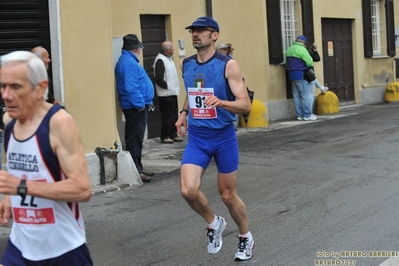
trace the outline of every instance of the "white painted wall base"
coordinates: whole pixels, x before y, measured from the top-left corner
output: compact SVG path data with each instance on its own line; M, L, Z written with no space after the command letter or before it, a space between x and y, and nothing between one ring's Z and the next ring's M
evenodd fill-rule
M268 111L269 121L275 121L293 118L296 117L296 113L293 99L287 99L285 100L279 100L267 102L264 102Z
M361 102L360 103L364 105L368 104L372 104L384 102L385 100L385 98L386 86L378 86L376 87L370 87L360 90L360 98Z
M117 161L115 165L114 161L106 156L104 158L105 178L107 185L113 182L124 183L131 185L141 185L143 184L140 177L138 172L132 159L129 152L121 150L117 155ZM86 158L87 162L92 185L96 186L101 184L100 180L101 178L100 169L101 171L100 161L99 157L94 153L86 154Z
M267 102L264 102L267 108L269 117L269 121L273 122L276 121L296 118L295 108L293 99L287 99L283 100L279 100ZM385 101L385 96L386 86L378 86L365 88L359 91L360 95L360 102L355 104L364 104L362 105L370 104L374 104L381 103Z
M125 151L120 151L117 156L117 162L115 165L114 161L106 157L104 158L105 172L105 179L107 185L114 183L120 183L127 184L130 186L139 186L144 185L132 159L129 152ZM86 154L86 159L87 163L92 186L98 186L102 183L100 182L101 177L100 170L101 170L100 161L99 157L94 153ZM6 164L3 164L1 169L7 171L7 167Z

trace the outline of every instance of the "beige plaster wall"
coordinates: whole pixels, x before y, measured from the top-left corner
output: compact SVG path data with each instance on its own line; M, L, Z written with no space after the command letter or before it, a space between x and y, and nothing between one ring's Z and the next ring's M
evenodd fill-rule
M251 0L247 1L236 1L233 6L229 0L219 0L212 3L213 15L220 25L221 30L218 42L224 43L228 42L232 43L235 49L233 57L239 64L248 87L255 92L255 97L263 102L286 99L285 68L280 65L270 65L268 57L268 44L266 10L266 1ZM139 14L166 14L171 16L170 24L171 28L167 29L170 40L177 46L177 39L185 39L187 56L196 52L192 47L190 36L184 28L196 18L205 15L205 1L189 1L171 0L166 3L160 0L149 1L141 0L134 1L116 0L112 2L112 36L123 36L128 33L136 33L140 36L140 29ZM362 21L362 7L360 1L336 0L332 1L313 1L315 40L321 49L322 32L321 23L322 18L340 18L352 20L353 47L355 88L355 95L358 102L359 96L358 91L365 87L379 85L382 77L388 72L391 77L393 71L392 58L378 59L365 59L362 47L363 40ZM320 82L324 84L323 69L323 64L319 63L314 66ZM297 16L298 35L302 33L300 11ZM175 60L177 67L182 59L175 55ZM180 106L184 98L184 92L179 98ZM297 0L297 7L299 11L301 3Z
M186 50L186 56L190 56L196 52L191 44L191 36L184 28L189 25L198 17L205 16L206 12L205 1L189 1L171 0L166 2L162 0L151 0L153 1L140 0L134 1L118 0L111 1L112 27L111 37L122 37L128 33L135 33L142 41L140 23L140 14L159 15L169 15L170 17L169 27L167 30L169 40L173 42L175 48L174 61L178 70L178 74L180 79L181 91L179 98L179 107L183 105L185 94L183 83L181 76L180 66L181 60L185 57L179 57L178 52L178 39L184 39ZM142 55L139 61L143 64Z
M398 2L394 2L394 14L397 15L399 14L399 4ZM395 19L395 28L399 28L399 16L396 16ZM399 47L396 47L396 54L395 58L399 58ZM399 76L396 76L396 79L399 79Z
M313 1L314 21L315 39L316 43L321 44L322 38L322 29L321 18L339 18L352 20L352 35L353 51L355 98L357 103L360 101L359 91L371 87L384 85L387 75L392 81L393 75L392 58L388 57L384 58L378 58L370 59L364 58L363 39L362 5L360 1L335 0L333 1ZM314 66L317 73L322 73L322 61ZM319 74L318 76L319 81L323 84L323 78L319 78ZM383 37L383 41L385 42L386 37ZM380 18L385 21L385 17ZM320 50L320 55L322 56L322 51ZM386 54L386 49L384 51Z
M116 124L119 107L116 99L113 66L112 37L121 37L129 33L136 33L141 39L140 14L157 14L170 16L167 26L168 37L178 48L178 39L184 39L186 44L186 56L196 53L191 44L191 36L184 28L198 17L206 14L206 1L158 0L137 0L133 1L121 0L60 0L60 14L63 74L64 80L66 109L75 117L81 130L86 152L93 152L96 147L110 147L115 140L119 140ZM231 2L227 0L213 1L213 16L219 22L221 30L219 42L231 42L235 48L234 58L239 64L248 87L255 92L255 98L264 102L286 99L285 84L285 67L278 65L270 65L268 57L268 43L265 1L252 0ZM316 43L321 44L321 17L328 17L352 19L355 88L356 98L359 102L358 90L379 84L384 78L393 74L392 58L378 59L364 59L362 45L363 41L361 5L360 1L336 0L332 1L313 1L315 35ZM323 84L322 63L317 63L316 68L319 79ZM180 81L182 90L178 105L183 105L185 94L182 81ZM176 66L179 70L182 57L178 57L177 48L174 56ZM299 15L298 28L302 32ZM395 5L396 14L398 13L399 5ZM395 25L399 25L399 19L396 19Z
M66 108L75 118L80 129L86 153L94 152L96 147L111 147L114 141L119 139L116 128L114 82L112 60L111 19L111 8L109 0L98 0L94 1L84 0L60 0L60 16L62 47L62 58Z
M218 42L225 43L232 43L235 49L233 57L239 64L246 83L249 89L254 90L256 99L266 100L285 97L285 86L280 81L280 77L268 63L268 53L266 13L266 6L265 1L257 1L253 0L245 1L235 1L233 5L230 0L213 1L213 16L218 22L221 29L220 36ZM279 87L283 88L284 95L281 94L282 90Z
M247 86L252 90L256 90L255 97L264 101L270 99L281 98L285 98L285 83L281 83L281 79L285 80L284 72L280 66L275 72L274 66L270 67L268 63L266 11L265 2L252 0L248 1L238 1L234 3L234 9L231 5L231 1L225 0L213 1L213 17L218 21L220 28L220 36L218 42L225 43L227 42L232 43L235 49L233 57L239 64L246 81ZM117 37L121 37L128 33L136 33L141 39L139 14L159 14L170 15L171 19L170 24L172 29L167 29L171 41L178 47L178 39L184 39L186 46L186 57L197 52L192 46L191 36L184 28L189 25L198 17L206 15L206 10L205 1L189 1L171 0L166 3L160 0L148 1L132 1L118 0L112 2L112 36ZM180 77L180 63L183 57L179 59L176 48L174 58ZM181 84L182 92L179 98L179 106L183 104L185 94L182 79ZM272 72L267 70L272 68Z

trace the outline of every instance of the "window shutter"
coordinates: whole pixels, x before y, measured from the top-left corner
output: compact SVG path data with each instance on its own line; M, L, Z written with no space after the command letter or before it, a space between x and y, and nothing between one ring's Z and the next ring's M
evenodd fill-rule
M394 11L394 5L393 0L386 0L386 20L387 40L387 54L392 57L396 55L395 38L395 32Z
M280 9L280 0L266 0L266 9L268 29L268 33L269 55L269 64L279 64L284 61L282 47L282 41Z
M312 1L314 0L301 0L301 4L302 8L301 7L302 17L302 22L303 34L307 39L309 43L309 44L314 43L314 31L313 10L313 6Z
M362 0L363 22L363 29L364 49L364 54L365 58L372 58L373 56L372 32L371 11L371 0Z
M48 0L26 0L24 1L0 1L0 33L0 56L16 50L27 50L29 51L36 46L42 46L47 49L51 56L50 45L49 14L48 5Z

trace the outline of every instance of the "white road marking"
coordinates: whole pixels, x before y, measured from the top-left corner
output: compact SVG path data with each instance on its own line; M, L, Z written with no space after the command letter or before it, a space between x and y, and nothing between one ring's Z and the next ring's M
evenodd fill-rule
M381 264L378 266L395 266L399 265L399 257L393 257L389 258L389 259L385 261Z

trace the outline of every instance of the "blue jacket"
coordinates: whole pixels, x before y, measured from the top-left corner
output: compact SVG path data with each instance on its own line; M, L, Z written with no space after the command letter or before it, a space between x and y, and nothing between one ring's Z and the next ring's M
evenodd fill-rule
M122 109L130 109L132 108L141 109L145 107L145 105L152 104L154 96L154 88L153 84L145 70L140 64L137 56L127 50L122 50L122 54L119 59L115 67L115 72L119 102Z
M287 49L286 54L286 59L287 69L289 73L289 80L303 80L303 71L309 69L313 67L313 60L309 53L309 51L305 48L303 44L299 42L294 42L294 44Z

